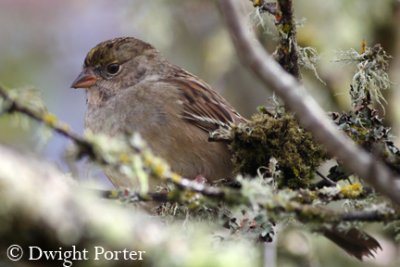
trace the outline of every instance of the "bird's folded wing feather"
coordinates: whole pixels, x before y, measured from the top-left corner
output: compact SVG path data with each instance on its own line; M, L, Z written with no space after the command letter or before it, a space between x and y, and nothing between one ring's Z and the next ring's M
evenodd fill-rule
M182 96L184 108L183 109L182 118L193 124L206 132L210 132L215 130L220 127L226 127L232 124L235 124L246 121L224 98L202 81L188 73L182 71L179 75L166 79L166 82L174 84L179 89Z

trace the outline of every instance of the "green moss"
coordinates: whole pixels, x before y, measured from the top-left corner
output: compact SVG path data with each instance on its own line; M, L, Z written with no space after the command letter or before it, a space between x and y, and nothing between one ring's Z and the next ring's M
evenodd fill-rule
M325 153L320 146L314 143L310 134L300 127L294 118L291 114L285 114L278 117L274 117L268 114L255 114L248 123L236 126L232 129L234 138L231 144L231 148L233 153L233 160L236 172L253 175L257 175L257 169L262 166L268 166L271 157L274 157L278 162L279 170L283 173L279 181L279 186L293 188L306 187L310 182L314 175L314 171L322 162L326 158Z

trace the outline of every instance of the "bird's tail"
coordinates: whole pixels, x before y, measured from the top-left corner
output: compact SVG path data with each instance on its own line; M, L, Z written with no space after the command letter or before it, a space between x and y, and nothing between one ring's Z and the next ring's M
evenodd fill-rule
M336 226L331 228L324 228L320 231L330 240L343 249L349 254L361 260L364 256L367 257L374 257L378 249L382 249L378 241L374 238L366 233L355 228L352 228L348 230L339 230Z

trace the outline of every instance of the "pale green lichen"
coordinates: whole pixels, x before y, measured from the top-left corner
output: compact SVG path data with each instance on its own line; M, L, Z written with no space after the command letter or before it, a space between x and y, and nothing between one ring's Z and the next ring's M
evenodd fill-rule
M317 51L315 48L311 47L303 47L297 46L297 50L299 55L298 63L300 66L310 70L314 73L314 75L322 84L326 85L326 84L318 74L316 66L319 60L319 56Z
M383 107L383 103L387 103L382 93L382 90L386 90L390 88L391 84L388 73L389 63L390 56L384 51L381 45L376 45L373 47L367 47L363 49L362 53L359 53L353 49L347 52L342 52L339 59L336 61L350 63L357 63L357 71L353 77L350 92L350 94L353 106L356 107L363 103L366 100L375 102L379 104Z

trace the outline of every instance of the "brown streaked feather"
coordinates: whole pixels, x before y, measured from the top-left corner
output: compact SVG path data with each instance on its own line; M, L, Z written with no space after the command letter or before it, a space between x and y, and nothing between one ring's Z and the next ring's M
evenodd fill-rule
M207 84L191 74L185 71L181 70L172 77L165 79L163 81L176 85L182 94L184 103L183 102L184 108L182 118L192 123L201 129L207 132L210 132L215 130L221 126L226 127L233 123L238 123L246 121L227 101Z
M360 260L364 257L374 257L374 253L376 253L378 249L382 249L378 241L374 238L366 233L355 228L352 228L346 231L340 230L336 227L330 228L323 228L319 230L324 234L325 238L326 237L343 249L349 254L355 257Z

